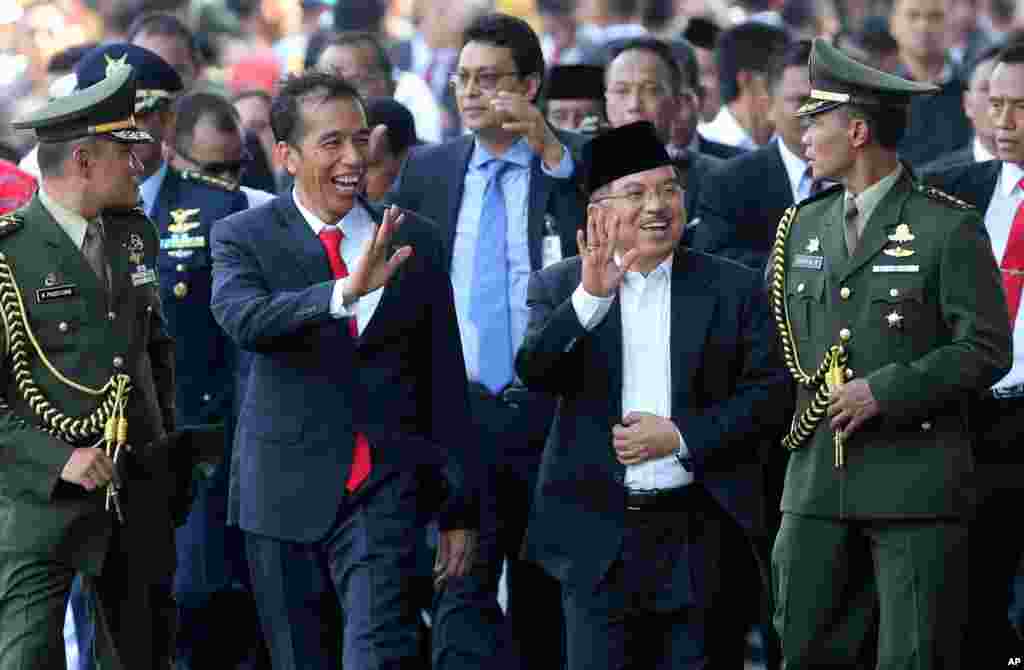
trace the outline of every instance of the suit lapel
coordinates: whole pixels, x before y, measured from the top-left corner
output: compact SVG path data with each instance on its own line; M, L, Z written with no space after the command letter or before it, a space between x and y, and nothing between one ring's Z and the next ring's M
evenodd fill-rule
M57 260L59 271L57 280L59 284L70 284L77 287L85 305L106 307L106 291L89 265L80 249L76 248L74 243L39 200L38 195L33 199L25 218L30 221L38 220L39 232L45 243L50 249L49 257Z
M548 207L548 202L554 186L554 179L544 173L541 167L541 159L538 155L531 160L528 200L528 244L531 270L535 271L542 268L543 260L542 245L545 232L544 227L544 222Z
M455 237L464 189L465 176L468 170L474 144L473 136L466 136L453 144L455 169L451 174L455 177L448 182L447 197L448 208L447 215L442 223L446 227L443 231L443 238L445 242L446 262L445 267L450 268L453 255Z
M691 403L689 397L694 386L694 377L701 366L701 353L716 302L716 296L711 292L706 290L707 280L697 269L698 256L684 249L677 252L672 265L670 350L671 364L671 406L673 415L680 415Z
M376 337L377 332L386 324L391 322L390 312L395 303L394 294L397 290L404 274L405 268L401 267L384 286L381 297L373 314L360 335L356 344L360 346ZM365 209L376 226L381 225L383 218L383 214L362 197L358 195L358 202ZM389 258L398 246L394 238L386 254ZM350 272L355 268L349 268Z
M787 170L782 158L778 144L781 140L777 139L769 154L770 162L770 167L765 173L770 174L776 174L779 178L767 180L766 185L773 190L765 196L765 202L777 202L785 207L792 205L794 201L792 188Z
M607 316L595 329L595 341L598 352L602 360L598 362L594 369L607 368L608 398L609 414L614 423L618 423L622 416L622 391L623 377L622 370L623 358L621 306L617 293Z
M888 243L888 223L897 221L903 206L912 189L912 182L910 174L905 172L897 181L889 192L878 204L867 223L851 259L840 279L844 279L855 272L878 254Z
M319 239L314 235L311 227L296 207L293 194L289 193L286 197L276 199L275 206L280 216L280 223L285 229L283 243L298 266L302 269L310 283L318 283L330 280L332 275L324 249Z

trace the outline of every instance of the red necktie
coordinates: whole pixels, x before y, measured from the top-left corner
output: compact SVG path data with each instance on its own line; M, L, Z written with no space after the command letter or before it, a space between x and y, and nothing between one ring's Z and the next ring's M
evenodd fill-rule
M353 492L368 478L371 468L371 462L369 444L366 436L362 433L356 433L351 470L346 485L347 491ZM345 278L349 274L345 263L340 253L340 245L344 235L338 227L327 226L320 231L319 238L327 253L329 264L335 279ZM354 340L358 336L357 318L353 317L348 320L349 331Z
M1018 207L1012 223L1007 244L1000 267L1002 275L1005 296L1007 301L1011 330L1015 324L1024 285L1024 201ZM1024 178L1017 185L1024 190Z

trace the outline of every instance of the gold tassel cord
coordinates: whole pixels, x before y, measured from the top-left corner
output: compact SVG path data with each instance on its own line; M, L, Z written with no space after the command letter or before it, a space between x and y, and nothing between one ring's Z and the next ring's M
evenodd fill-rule
M797 382L814 393L811 402L798 417L794 417L789 433L782 440L782 446L791 451L798 449L806 443L826 415L832 391L845 381L847 353L844 347L837 345L830 347L816 371L809 375L801 366L790 319L786 294L786 246L791 228L796 217L797 207L790 207L779 222L771 257L771 278L769 295L770 305L779 335L783 358L788 370ZM837 432L834 439L836 467L842 467L845 461L842 443L842 432Z

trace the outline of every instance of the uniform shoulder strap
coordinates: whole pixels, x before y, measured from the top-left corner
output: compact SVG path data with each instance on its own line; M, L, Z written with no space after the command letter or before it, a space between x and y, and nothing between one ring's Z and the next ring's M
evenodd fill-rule
M194 183L198 183L213 187L219 190L231 192L239 191L239 184L223 179L211 176L192 170L185 170L180 173L181 178L185 181Z
M19 211L14 211L0 216L0 238L6 237L20 230L24 225L24 215Z
M938 188L924 183L915 182L915 190L924 195L930 199L937 201L955 209L966 210L972 210L976 208L969 203L953 196Z

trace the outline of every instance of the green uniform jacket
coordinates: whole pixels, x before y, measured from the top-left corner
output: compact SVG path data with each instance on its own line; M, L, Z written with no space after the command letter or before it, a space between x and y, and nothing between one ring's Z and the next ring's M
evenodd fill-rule
M50 362L64 377L94 389L102 387L113 374L127 373L133 382L127 407L128 442L136 449L126 462L122 504L127 522L120 535L119 551L137 552L139 571L150 579L162 579L174 570L173 531L168 500L173 490L165 450L149 446L171 428L174 414L173 342L166 334L155 270L159 244L154 225L140 212L105 215L105 253L109 262L112 291L109 298L83 255L35 196L29 204L0 223L0 252L12 269L33 334ZM8 333L4 332L0 387L5 405L0 408L0 551L47 556L88 574L100 573L116 518L104 509L105 491L90 492L58 478L74 447L39 429L41 422L18 389ZM30 342L26 344L28 371L51 406L71 417L87 416L98 404L97 399L62 383L41 361ZM13 294L0 284L0 301L9 316ZM95 438L73 446L93 446Z
M807 442L790 456L782 501L782 511L831 518L961 518L970 514L974 496L973 465L965 410L967 398L996 382L1011 366L1011 339L1001 279L981 217L969 206L931 188L918 185L907 170L871 215L852 259L845 247L843 189L835 188L797 206L784 255L786 272L782 289L800 366L808 374L813 374L831 345L844 344L853 378L866 378L882 412L846 439L846 468L834 468L833 432L826 415ZM797 417L808 405L814 393L801 385L797 401Z

